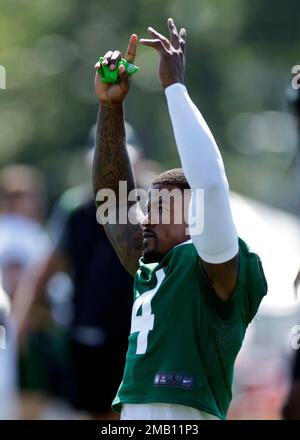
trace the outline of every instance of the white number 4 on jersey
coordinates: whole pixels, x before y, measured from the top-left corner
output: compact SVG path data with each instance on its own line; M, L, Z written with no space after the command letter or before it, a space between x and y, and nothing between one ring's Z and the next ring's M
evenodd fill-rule
M136 354L145 354L147 349L148 339L148 333L153 329L154 325L154 321L155 315L151 313L151 302L154 296L157 292L161 285L165 276L164 270L162 268L156 272L157 282L155 288L145 292L137 298L133 305L131 325L131 329L130 334L138 332ZM138 311L142 306L142 315L137 315Z

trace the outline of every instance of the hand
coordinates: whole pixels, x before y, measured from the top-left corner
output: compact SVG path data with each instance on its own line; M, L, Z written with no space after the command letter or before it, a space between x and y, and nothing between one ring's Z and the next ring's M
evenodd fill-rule
M120 83L116 84L108 83L102 83L100 75L96 71L95 80L95 89L96 95L101 104L112 107L121 106L129 90L130 86L130 80L125 70L125 66L119 66L119 75L121 79ZM103 64L107 66L109 65L110 70L115 70L119 61L121 60L122 56L120 51L116 50L115 52L110 51L105 54ZM136 55L137 37L134 33L130 38L125 58L128 62L133 63ZM99 62L94 66L97 70L99 67Z
M140 39L141 44L155 48L160 53L159 72L160 81L163 88L167 87L170 85L178 82L184 84L185 60L186 38L186 30L183 28L178 32L175 24L172 18L168 18L168 25L170 36L169 40L151 27L148 28L148 32L153 35L156 39Z

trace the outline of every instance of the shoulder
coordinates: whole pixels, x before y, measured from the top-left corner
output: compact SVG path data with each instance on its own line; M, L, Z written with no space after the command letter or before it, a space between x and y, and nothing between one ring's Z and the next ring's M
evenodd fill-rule
M261 260L258 254L251 249L248 244L241 239L239 239L240 260L239 263L239 273L237 289L241 292L239 293L247 313L247 321L250 322L254 317L263 298L267 293L268 287Z
M254 317L263 298L267 292L267 283L260 258L240 237L239 240L238 273L235 287L229 299L225 301L218 296L208 280L207 276L198 262L200 280L203 284L210 302L216 306L221 315L229 317L234 320L243 320L246 326L249 324Z
M249 283L253 279L256 283L258 280L260 285L261 283L267 291L267 283L264 272L261 260L259 256L255 251L251 249L249 245L240 238L239 239L239 248L240 268L241 266L240 275L240 281Z
M172 249L173 255L171 255L177 257L184 254L188 254L193 255L193 254L198 255L195 247L192 240L190 239L177 245Z
M166 266L190 266L190 264L196 267L199 260L198 254L196 249L191 239L186 241L181 243L173 247L165 257L163 260L163 265Z

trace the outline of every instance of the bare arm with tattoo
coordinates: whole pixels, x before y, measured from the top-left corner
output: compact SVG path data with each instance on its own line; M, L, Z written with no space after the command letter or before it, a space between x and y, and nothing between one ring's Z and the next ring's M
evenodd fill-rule
M119 181L127 181L127 194L135 188L135 180L126 147L123 102L129 90L130 85L128 77L123 66L118 69L122 81L117 84L102 83L98 73L96 73L95 84L96 94L101 104L98 112L96 144L93 166L93 189L97 207L101 206L103 201L97 200L97 194L100 190L107 189L113 190L117 201L117 215L121 209L129 210L134 203L119 199ZM138 266L138 260L142 253L142 236L140 224L135 225L128 222L120 225L117 220L117 224L109 223L104 224L105 231L121 262L128 272L134 275ZM110 66L111 71L115 69L122 54L118 51L109 51L105 56L104 63ZM125 59L132 63L135 57L137 41L137 35L131 35Z

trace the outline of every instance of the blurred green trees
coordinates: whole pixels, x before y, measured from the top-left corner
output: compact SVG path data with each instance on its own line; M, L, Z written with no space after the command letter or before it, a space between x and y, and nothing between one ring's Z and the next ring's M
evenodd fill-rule
M284 100L292 66L300 61L300 6L298 0L251 1L241 0L132 0L128 1L116 0L109 2L102 0L0 0L0 64L6 68L7 89L0 92L0 166L17 161L38 165L46 175L51 200L55 199L63 189L79 182L86 177L82 156L87 147L87 134L96 117L98 107L93 91L94 65L98 57L110 49L119 48L124 51L131 33L146 37L148 25L152 25L163 33L167 33L166 20L170 15L188 31L188 55L186 81L191 95L205 116L223 153L230 182L233 189L276 205L294 210L293 200L297 191L290 177L290 163L297 147L293 121L285 112ZM148 48L139 47L136 63L141 69L134 79L132 89L126 104L127 119L136 128L146 155L159 161L165 168L179 165L164 97L159 85L157 74L157 55Z

